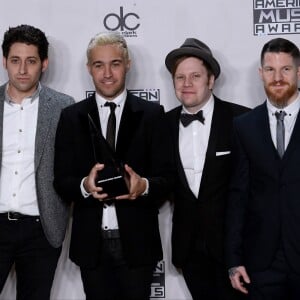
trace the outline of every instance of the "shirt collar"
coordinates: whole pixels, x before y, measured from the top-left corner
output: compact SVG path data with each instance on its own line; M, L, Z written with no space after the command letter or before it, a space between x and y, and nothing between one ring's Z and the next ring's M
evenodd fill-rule
M95 95L98 108L98 109L101 108L105 105L105 103L109 101L113 101L117 106L123 106L125 102L127 95L127 91L125 88L124 91L122 93L112 100L108 100L103 97L97 93Z
M24 98L25 99L30 99L30 101L31 103L38 98L41 90L42 90L42 86L39 81L38 86L37 88L32 95ZM13 99L9 96L8 92L9 82L7 82L5 90L5 101L9 104L10 104L14 103Z
M267 99L267 107L269 111L271 114L275 114L276 111L280 111L283 110L287 113L287 115L291 116L295 116L298 112L300 108L300 93L298 93L298 95L296 99L292 103L287 106L283 108L279 108L274 106L270 101L271 100Z
M214 105L214 98L213 94L211 94L207 102L203 107L194 113L198 113L201 109L203 112L203 117L205 118L213 111ZM182 106L182 113L192 114L185 108L187 107Z

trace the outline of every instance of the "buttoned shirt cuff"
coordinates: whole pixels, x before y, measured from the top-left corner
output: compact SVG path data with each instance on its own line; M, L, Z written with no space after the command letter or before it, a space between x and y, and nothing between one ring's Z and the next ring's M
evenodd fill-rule
M141 178L145 180L146 184L146 189L145 190L142 194L142 196L147 196L149 192L149 182L147 178Z
M92 194L90 193L89 193L85 190L84 185L85 184L83 184L86 177L84 177L81 182L80 186L81 192L83 197L86 198L90 196Z

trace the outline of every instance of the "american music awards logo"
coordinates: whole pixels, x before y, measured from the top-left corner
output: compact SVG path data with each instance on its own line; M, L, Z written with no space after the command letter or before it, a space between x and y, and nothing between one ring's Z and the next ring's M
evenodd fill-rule
M160 89L133 89L128 91L130 92L130 93L139 97L145 100L157 103L159 104L160 102ZM88 91L86 91L86 98L90 97L91 96L96 92L92 90Z
M157 265L155 270L153 274L153 278L151 286L151 292L150 297L151 299L160 298L165 298L165 263L164 261L160 261Z
M132 94L145 100L147 100L153 102L160 103L160 89L133 89L129 90L131 94Z
M300 0L253 0L253 8L254 30L254 35L266 35L289 34L293 34L300 33Z
M137 30L140 26L140 19L139 15L134 12L129 11L125 10L123 6L121 6L117 12L113 12L109 13L104 17L103 22L104 27L109 31L119 31L125 37L137 37Z

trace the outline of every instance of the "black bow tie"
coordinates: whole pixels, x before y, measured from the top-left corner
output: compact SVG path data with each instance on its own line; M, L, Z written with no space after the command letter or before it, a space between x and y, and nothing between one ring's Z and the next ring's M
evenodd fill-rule
M204 124L205 118L203 116L203 112L201 109L198 113L194 114L192 114L182 113L180 117L181 123L182 123L184 127L186 127L192 122L195 120L199 121L203 124Z

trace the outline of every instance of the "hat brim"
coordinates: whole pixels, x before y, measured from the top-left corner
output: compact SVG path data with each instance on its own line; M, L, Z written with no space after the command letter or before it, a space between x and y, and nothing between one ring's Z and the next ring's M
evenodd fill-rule
M209 54L204 51L202 51L193 47L181 47L183 48L179 48L172 51L167 55L165 60L165 64L170 73L171 71L172 73L172 69L177 59L183 56L191 56L196 57L204 61L208 64L209 64L216 79L219 76L220 72L220 66L218 62Z

